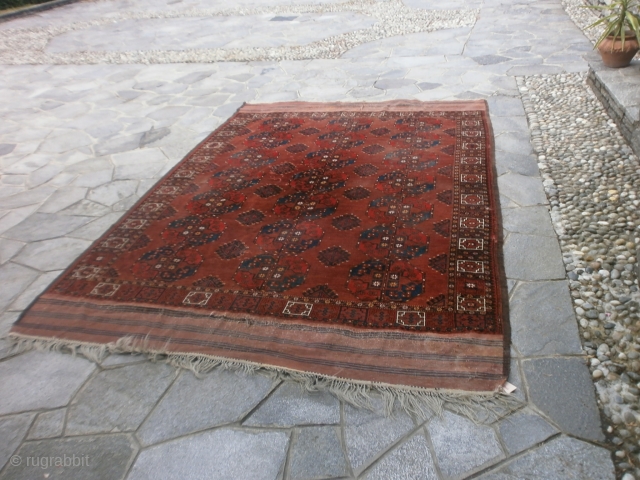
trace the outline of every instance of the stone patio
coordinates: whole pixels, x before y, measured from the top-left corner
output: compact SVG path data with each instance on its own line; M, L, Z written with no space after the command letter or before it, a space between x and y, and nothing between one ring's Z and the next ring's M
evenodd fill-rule
M78 29L57 36L45 47L49 50L82 52L97 49L154 50L155 64L102 63L46 65L29 60L38 45L14 45L24 59L0 66L0 282L0 335L6 334L22 310L192 148L229 117L243 102L306 101L377 101L404 98L427 100L487 98L496 140L496 159L505 237L504 254L509 283L512 336L511 382L523 407L505 418L493 416L480 426L450 411L425 421L398 411L391 416L350 407L326 393L305 394L294 385L277 383L264 376L215 371L198 379L191 373L133 356L111 356L98 365L80 357L57 353L30 352L12 357L6 343L0 343L0 474L0 479L142 479L146 478L287 479L353 478L381 479L542 478L606 479L615 477L577 327L557 238L553 228L515 77L589 70L584 56L593 47L566 15L559 0L477 0L447 2L447 9L478 9L474 25L395 35L362 44L333 59L200 63L162 63L162 49L204 49L234 46L242 57L257 41L288 48L371 25L376 19L341 9L339 1L303 2L333 7L328 27L306 28L304 21L323 25L323 14L300 14L289 0L233 2L248 13L224 17L201 11L226 9L224 2L107 0L81 2L0 24L0 37L10 38L12 29L61 26L114 14L131 16L94 31ZM33 466L34 459L66 456L90 460L77 467ZM444 11L443 3L432 0L404 0L406 8ZM177 12L154 37L158 18L144 18L143 12ZM210 36L214 25L227 35ZM252 8L260 6L260 15L250 15Z

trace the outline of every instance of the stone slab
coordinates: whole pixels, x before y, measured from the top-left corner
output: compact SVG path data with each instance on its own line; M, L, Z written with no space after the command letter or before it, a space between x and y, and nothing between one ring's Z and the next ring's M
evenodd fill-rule
M566 274L561 258L561 253L557 238L513 233L506 238L503 248L506 276L511 279L526 280L530 281L543 280L564 279Z
M9 305L36 279L38 274L34 271L21 265L10 263L0 266L0 283L2 287L0 290L0 310L4 310Z
M55 213L66 208L83 199L86 195L87 189L83 187L75 187L65 186L64 188L57 191L40 207L39 212L44 213Z
M478 478L484 480L540 479L587 480L612 480L616 478L610 452L606 449L589 444L576 439L563 436L553 440L543 446L507 463L499 468Z
M112 156L112 160L115 166L114 180L146 179L153 178L160 172L167 162L165 155L158 149L143 149L119 154Z
M502 224L503 228L510 232L531 235L536 235L556 238L556 235L552 225L548 208L544 206L527 207L510 209L503 210L502 219Z
M28 244L12 261L25 265L44 272L65 269L82 253L91 245L91 242L75 238L63 237Z
M398 440L414 428L414 423L404 412L396 411L390 416L385 415L381 403L376 403L376 412L360 408L355 408L346 404L344 408L345 424L345 441L347 452L351 466L357 472L361 471L383 453Z
M527 120L525 116L492 116L491 122L494 133L494 135L506 132L517 132L529 135L529 130Z
M182 373L143 424L137 434L143 445L148 445L169 439L216 426L239 421L267 395L273 386L273 381L262 375L243 375L220 369L198 378L188 371Z
M510 301L511 340L522 356L551 355L569 355L582 353L577 324L569 295L568 283L564 281L532 282L520 282L513 294Z
M103 217L109 214L112 210L108 207L86 199L81 199L81 200L59 212L62 215L66 215L81 216L90 220L86 223L91 223L97 217ZM81 227L76 230L83 229Z
M464 474L468 474L497 461L505 457L497 438L494 430L486 426L476 425L469 420L453 413L445 411L442 418L435 417L430 422L427 427L441 472L447 477L458 477Z
M600 419L600 413L596 404L593 383L587 367L583 359L577 358L541 358L523 361L523 369L527 381L530 400L564 432L578 437L594 441L604 441Z
M102 371L92 378L76 397L69 409L66 431L67 435L82 435L106 432L114 432L136 430L144 420L160 397L175 378L175 369L165 364L147 362L140 364Z
M125 136L115 136L103 141L94 147L94 151L97 156L104 156L127 151L133 150L139 147L143 133L136 133L136 134Z
M27 437L29 439L44 439L58 437L62 435L64 427L64 422L66 413L66 409L58 409L40 413L37 417Z
M0 443L0 470L3 468L22 441L36 414L30 413L26 413L19 415L11 416L0 418L0 437L2 440Z
M107 206L112 206L121 200L129 197L135 193L137 188L138 182L134 180L118 180L90 190L87 196L87 199Z
M391 479L398 480L439 480L432 457L422 430L419 432L386 455L371 468L368 470L363 478L367 480L387 480Z
M499 96L493 96L487 99L489 109L489 113L493 116L525 116L525 112L520 98L508 97L510 96L497 95ZM497 61L492 63L498 63Z
M498 178L498 186L500 194L508 197L520 206L546 205L548 202L542 183L539 177L526 176L515 173L510 173L502 175Z
M551 425L541 417L528 410L524 410L502 420L498 425L498 430L509 456L514 455L544 441L551 436L558 433L558 429Z
M0 363L0 399L0 415L31 410L44 409L52 409L67 405L76 392L94 370L96 366L83 358L62 354L33 351L10 358Z
M89 223L77 230L71 233L70 236L88 240L95 240L99 237L119 219L124 212L114 212L103 216Z
M250 432L224 428L195 435L153 446L141 452L131 470L127 480L172 480L180 478L195 480L227 479L242 480L274 480L284 466L289 440L289 433L280 431L272 431Z
M340 432L339 428L330 426L310 427L300 429L291 450L289 465L289 477L298 480L310 480L324 478L342 477L348 475L348 468L339 437Z
M329 424L337 424L340 420L339 401L328 392L305 392L296 383L285 382L243 423L249 426L269 426L288 427L298 425Z
M51 214L45 213L35 213L30 216L20 223L2 234L6 237L25 242L31 242L49 239L59 237L67 234L89 222L92 218Z
M10 305L9 310L14 311L21 311L26 309L35 299L39 295L63 272L61 271L53 271L41 275L32 283L29 286L21 295L17 297L15 301Z
M0 476L0 480L32 480L36 478L43 478L51 480L122 479L127 467L136 451L128 435L110 435L56 439L27 442L15 453L23 460L16 466L8 466Z
M4 337L4 335L8 334L10 329L17 320L19 318L20 312L6 312L0 315L0 338ZM3 340L3 345L0 349L0 359L5 358L10 355L10 351L5 351L10 348L8 347L9 343Z
M103 368L122 366L124 365L145 362L143 361L147 361L147 357L145 355L124 353L122 354L111 354L103 360L100 364Z
M529 132L513 131L507 131L509 132L497 133L495 136L495 145L496 151L501 151L525 155L532 154L533 150L529 140Z

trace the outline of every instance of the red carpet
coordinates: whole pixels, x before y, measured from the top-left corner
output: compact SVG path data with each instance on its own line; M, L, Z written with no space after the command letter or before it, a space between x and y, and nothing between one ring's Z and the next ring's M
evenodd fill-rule
M327 104L292 103L245 106L187 156L38 299L11 330L15 336L59 340L69 345L111 344L124 337L137 340L145 350L170 354L194 354L358 381L467 390L495 390L505 379L504 317L499 237L491 130L485 101L424 103L408 102Z

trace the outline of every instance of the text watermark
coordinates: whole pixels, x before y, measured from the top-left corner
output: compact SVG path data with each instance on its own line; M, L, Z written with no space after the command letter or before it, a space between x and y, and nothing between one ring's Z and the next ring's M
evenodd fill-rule
M82 456L65 454L61 456L29 456L23 457L19 455L12 456L10 460L10 464L15 467L22 465L29 467L37 467L42 469L46 469L50 467L65 467L69 468L78 467L86 467L90 465L90 457L87 455Z

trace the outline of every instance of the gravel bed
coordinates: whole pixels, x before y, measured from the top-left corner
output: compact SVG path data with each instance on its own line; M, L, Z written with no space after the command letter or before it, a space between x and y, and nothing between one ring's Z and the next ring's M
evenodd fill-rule
M350 49L365 43L394 36L474 25L479 13L478 9L442 10L431 11L406 7L401 0L382 2L374 0L353 0L340 4L307 5L217 10L203 10L199 9L150 12L123 12L111 17L57 26L0 30L0 64L95 64L102 63L117 64L206 63L228 61L335 59ZM199 49L160 51L128 51L124 52L88 51L65 53L46 53L45 48L52 37L72 31L98 27L122 20L194 17L198 18L220 16L247 16L267 13L277 15L328 12L356 12L379 20L373 26L344 34L331 36L319 41L300 46L288 46L257 48L211 49Z
M604 29L602 26L587 29L588 26L600 18L596 10L584 8L587 3L583 0L562 0L562 4L565 10L572 20L585 34L594 45Z
M611 442L615 445L614 461L621 477L625 480L640 478L640 293L638 288L640 244L640 163L603 107L586 83L584 74L527 76L517 79L531 130L532 140L551 207L551 215L560 243L580 332L597 392L598 402L607 420L606 428Z

